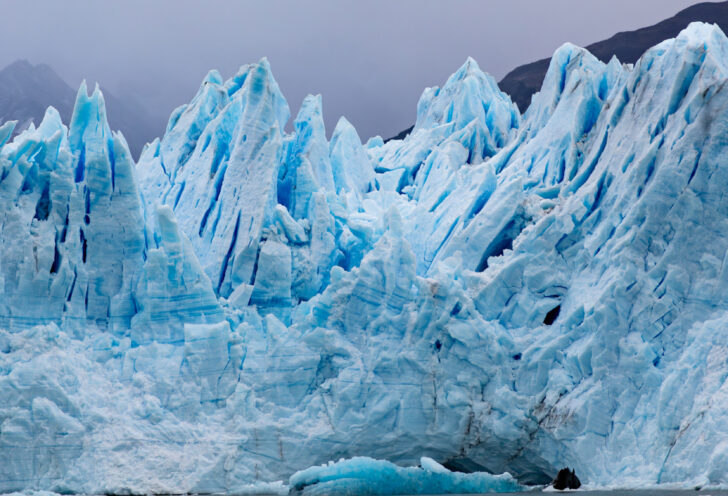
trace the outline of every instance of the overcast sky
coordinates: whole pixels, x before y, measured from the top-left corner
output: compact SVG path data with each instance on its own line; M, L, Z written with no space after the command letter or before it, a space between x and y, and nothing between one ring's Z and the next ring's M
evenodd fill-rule
M567 40L582 46L608 37L616 32L651 25L698 1L690 0L331 0L300 1L266 0L255 1L127 0L123 1L89 0L3 0L0 21L0 67L20 58L49 64L74 88L84 78L97 81L119 96L133 92L159 118L160 134L170 110L191 99L208 69L217 68L227 79L239 66L268 56L275 76L295 116L305 94L322 93L328 134L342 114L357 127L363 140L375 134L389 136L414 123L417 100L424 87L440 85L471 55L498 80L517 65L548 56Z

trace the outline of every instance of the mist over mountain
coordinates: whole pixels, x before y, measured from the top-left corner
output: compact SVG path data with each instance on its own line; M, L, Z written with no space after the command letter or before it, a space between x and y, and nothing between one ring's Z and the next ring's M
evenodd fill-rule
M24 130L33 122L36 127L42 120L49 105L57 109L64 122L70 122L77 91L67 83L47 64L33 64L26 60L17 60L0 71L0 121L18 120L15 134ZM114 96L108 89L102 87L104 93L111 128L121 130L134 157L138 157L143 145L163 131L155 126L145 107L129 95L122 98Z

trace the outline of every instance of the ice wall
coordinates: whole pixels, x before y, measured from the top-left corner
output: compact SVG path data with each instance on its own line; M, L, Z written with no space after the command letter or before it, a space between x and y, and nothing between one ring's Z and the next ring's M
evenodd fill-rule
M240 491L257 481L281 480L306 467L342 457L368 456L410 466L426 455L453 469L512 473L522 482L546 482L563 466L574 467L584 483L635 485L675 482L685 485L728 483L726 357L728 218L726 153L728 40L718 27L693 23L678 36L649 50L633 67L603 62L569 43L556 51L541 89L524 116L471 59L441 87L426 89L418 106L416 127L405 140L363 142L344 118L327 141L319 96L305 98L290 134L283 131L290 112L265 59L244 67L228 81L211 71L191 103L174 111L163 139L150 143L134 167L122 138L107 130L101 94L81 92L69 131L51 109L43 123L0 148L1 245L0 420L0 490L38 488L78 492L183 492Z
M181 329L184 322L208 321L207 314L222 320L222 310L205 282L197 294L191 294L185 285L164 272L150 281L144 274L155 260L165 268L172 263L162 250L170 244L170 231L176 230L174 218L162 222L160 227L146 225L137 187L134 165L123 137L110 131L106 119L104 101L97 87L89 97L84 83L80 88L70 127L63 126L56 110L50 107L38 129L30 129L0 150L2 218L0 226L2 301L0 305L0 321L5 329L13 330L52 322L80 337L104 329L123 336L144 319L139 314L155 296L136 287L151 284L166 285L165 292L204 300L209 295L197 316L182 308L168 308L155 317L157 324ZM179 263L196 264L195 256L189 249L186 255L178 254ZM153 219L155 214L151 210L147 215Z

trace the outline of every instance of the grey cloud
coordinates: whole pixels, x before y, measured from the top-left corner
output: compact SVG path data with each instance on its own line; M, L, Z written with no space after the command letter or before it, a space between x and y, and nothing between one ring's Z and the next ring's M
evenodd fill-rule
M404 0L249 1L129 0L125 2L30 0L21 2L5 2L0 22L0 66L21 58L49 64L74 87L82 78L100 82L116 93L135 93L158 119L160 134L170 110L191 98L208 69L216 68L228 77L241 65L267 56L294 115L306 93L322 93L328 132L343 114L357 127L363 140L377 133L387 137L412 124L419 95L426 86L439 85L471 55L498 80L514 66L550 55L564 41L585 45L617 32L652 24L691 4L692 0L549 0L452 0L448 1Z

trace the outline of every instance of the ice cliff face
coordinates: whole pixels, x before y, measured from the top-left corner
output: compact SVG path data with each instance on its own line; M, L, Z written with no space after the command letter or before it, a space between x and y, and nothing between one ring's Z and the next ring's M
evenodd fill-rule
M65 128L55 110L50 108L38 129L30 129L0 151L2 202L2 267L3 300L0 306L0 318L4 328L12 331L40 324L55 323L76 337L91 335L98 331L107 331L120 336L154 333L153 340L164 339L164 334L181 336L183 324L189 321L214 322L223 321L223 313L194 254L180 235L174 219L165 206L148 213L149 225L145 221L134 175L134 165L122 136L111 133L106 122L104 101L97 87L90 98L83 84L79 92L70 128ZM13 122L2 127L5 136L12 130ZM159 264L165 266L161 278L157 272ZM187 298L185 302L175 302L175 298ZM152 325L154 330L141 329Z
M651 49L633 66L601 62L582 49L566 44L555 53L542 88L524 116L471 59L440 88L426 89L417 107L417 126L404 141L362 140L344 118L327 141L319 96L305 99L290 134L283 131L290 112L265 60L245 67L227 81L211 71L192 102L174 111L164 137L148 146L135 166L122 137L109 132L101 95L81 89L68 130L51 108L42 124L0 148L0 292L0 490L39 488L69 491L233 491L255 481L283 479L301 468L345 456L365 455L409 465L426 455L453 468L512 473L524 482L548 481L562 466L573 466L583 481L590 484L728 483L727 405L728 245L728 140L728 39L717 27L694 23L677 37ZM12 124L4 125L0 137L10 136Z

